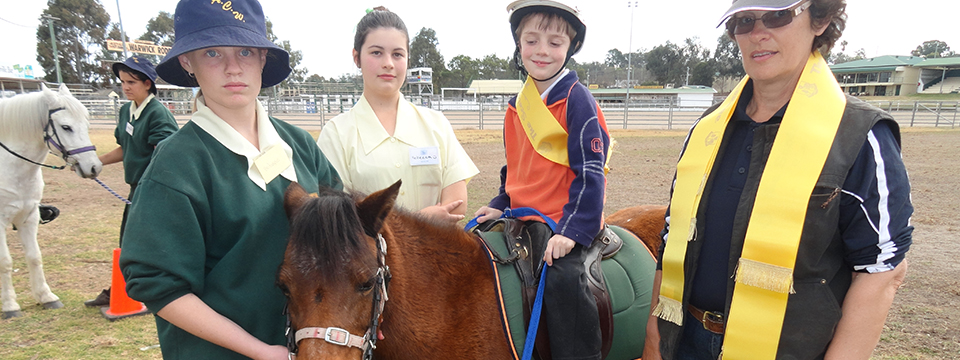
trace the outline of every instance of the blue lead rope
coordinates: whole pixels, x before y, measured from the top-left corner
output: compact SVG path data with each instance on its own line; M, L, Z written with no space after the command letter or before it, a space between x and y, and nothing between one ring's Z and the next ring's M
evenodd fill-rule
M531 359L539 324L546 278L548 266L543 266L538 285L537 292L531 313L530 320L527 331L521 360L529 360ZM552 231L556 231L556 222L535 209L527 207L512 209L506 208L500 218L516 218L530 216L538 216L545 221ZM478 225L478 216L469 221L465 228L466 232Z
M523 352L521 360L530 360L532 356L532 352L534 348L536 336L538 328L542 306L544 289L545 287L545 280L549 266L543 266L532 311L531 310L530 322L528 326Z
M113 195L117 198L124 202L126 204L131 206L132 202L126 199L97 178L93 178L94 180Z

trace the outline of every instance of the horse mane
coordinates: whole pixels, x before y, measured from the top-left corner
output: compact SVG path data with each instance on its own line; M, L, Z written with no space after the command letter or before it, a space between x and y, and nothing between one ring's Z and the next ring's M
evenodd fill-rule
M0 101L0 133L7 139L26 139L36 137L42 131L47 119L49 108L44 99L44 93L40 91L16 96L12 98ZM58 107L62 107L76 116L70 117L77 119L88 127L88 110L76 99L71 96L62 96L57 91L49 90L55 94L58 100Z
M321 189L317 197L307 197L292 219L290 230L290 245L293 249L293 255L297 260L295 265L301 267L300 271L305 273L316 271L328 279L343 270L347 263L360 255L372 250L363 237L364 231L355 206L356 200L350 195L341 191L330 189Z

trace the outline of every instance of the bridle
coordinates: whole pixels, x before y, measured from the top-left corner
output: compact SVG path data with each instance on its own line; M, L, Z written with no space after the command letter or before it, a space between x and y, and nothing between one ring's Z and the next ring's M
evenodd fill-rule
M68 157L77 154L90 151L95 151L96 147L92 145L71 150L67 150L61 145L61 141L52 120L52 114L66 109L63 107L48 110L48 120L44 128L44 141L48 149L52 152L59 152L64 162L70 164ZM17 157L32 164L57 170L65 169L66 165L60 166L54 166L34 161L23 156L13 151L0 142L0 147Z
M361 359L369 360L373 358L373 351L376 347L380 318L383 312L385 303L388 299L387 288L392 277L389 267L385 263L385 258L387 247L385 240L382 235L378 233L376 242L378 266L374 284L371 316L368 328L363 336L351 334L346 330L338 327L305 327L295 331L292 327L287 306L284 307L283 314L287 316L285 334L287 338L287 346L289 351L294 354L298 352L298 345L301 340L313 338L322 340L335 345L360 348L363 354Z

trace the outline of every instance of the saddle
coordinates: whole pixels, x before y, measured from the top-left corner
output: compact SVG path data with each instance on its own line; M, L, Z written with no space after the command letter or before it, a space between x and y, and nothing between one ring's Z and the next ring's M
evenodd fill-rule
M474 231L484 242L501 241L499 236L490 236L489 232L502 233L502 240L511 255L505 258L493 252L494 261L503 264L512 263L520 278L523 303L523 314L524 324L529 324L530 316L535 299L540 275L545 264L543 257L546 245L553 232L545 224L534 221L524 221L512 218L505 218L484 223ZM605 225L586 251L583 264L588 281L588 286L596 301L599 317L602 343L601 352L604 358L609 354L613 341L614 325L611 298L604 279L601 260L614 256L623 246L623 240ZM536 337L534 353L541 360L551 360L548 330L545 326L540 326Z

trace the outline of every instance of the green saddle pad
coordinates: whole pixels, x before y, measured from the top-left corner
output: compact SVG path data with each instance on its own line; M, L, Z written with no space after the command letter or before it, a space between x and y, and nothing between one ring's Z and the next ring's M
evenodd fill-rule
M607 289L610 294L614 322L613 345L606 359L615 360L639 359L642 355L656 265L656 260L635 235L617 226L610 227L623 241L623 246L617 254L601 262ZM499 282L505 331L514 348L516 359L522 353L525 340L526 325L523 318L523 304L520 279L512 264L503 265L493 262ZM510 255L501 233L488 232L484 235L491 250L505 258Z

